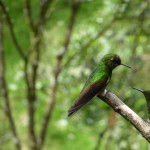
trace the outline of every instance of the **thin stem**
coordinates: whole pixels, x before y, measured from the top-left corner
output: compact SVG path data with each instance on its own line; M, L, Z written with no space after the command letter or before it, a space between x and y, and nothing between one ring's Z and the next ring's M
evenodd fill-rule
M4 110L5 113L8 119L9 123L13 138L13 141L17 150L21 150L20 140L17 133L15 124L13 118L11 110L9 100L10 102L9 97L9 95L7 87L6 79L5 74L5 64L4 57L5 57L3 45L3 39L2 28L3 30L2 25L2 18L0 15L0 86L1 90L5 105L3 110ZM1 8L0 11L1 13Z
M33 33L35 32L35 27L32 17L31 13L31 9L30 0L25 0L25 11L28 23L30 28Z
M7 11L5 6L1 0L0 3L0 7L1 7L3 12L6 17L6 18L9 28L12 39L15 46L20 55L23 59L24 60L26 60L26 57L23 51L23 50L19 44L19 43L15 35L14 31L14 27L9 15Z

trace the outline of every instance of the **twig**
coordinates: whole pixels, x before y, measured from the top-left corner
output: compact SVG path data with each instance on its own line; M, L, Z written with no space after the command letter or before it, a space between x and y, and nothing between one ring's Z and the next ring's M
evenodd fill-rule
M40 51L41 37L42 33L41 26L35 25L31 16L31 11L30 0L25 0L25 8L30 29L34 33L30 35L32 40L30 45L29 50L27 53L27 58L29 58L24 61L24 68L25 78L27 89L27 103L28 121L28 129L29 141L30 149L33 150L37 150L37 141L35 133L35 123L34 119L35 111L36 91L36 87L35 86L37 77L37 73L39 61Z
M16 131L16 127L13 119L11 110L9 102L9 95L8 91L7 86L5 75L5 69L4 54L3 41L2 26L2 19L0 15L0 85L2 93L2 95L4 100L5 106L4 111L8 119L12 134L13 138L13 141L15 145L17 150L21 150L21 147L19 138ZM1 13L1 8L0 11Z
M41 37L42 32L39 34L35 34L36 30L34 33L34 37L35 41L33 41L32 40L31 45L33 45L29 51L28 55L27 56L31 59L29 60L24 61L24 65L25 79L27 87L27 101L28 119L28 127L29 141L31 150L37 150L37 142L35 132L35 124L34 120L35 110L36 92L36 87L37 73L39 62L40 51ZM30 70L27 69L29 68ZM30 54L32 55L29 55Z
M20 55L23 59L24 60L26 60L26 57L23 51L23 50L19 44L15 35L14 30L13 24L7 11L5 7L5 6L1 0L0 1L0 7L1 7L4 14L6 18L9 28L12 39L16 48Z
M112 132L113 128L109 128L108 130L109 134L106 140L106 142L105 146L104 146L106 150L110 149L109 148L110 143L112 139L112 134L113 130Z
M38 143L39 141L39 147L41 148L44 142L47 128L48 124L49 121L52 113L53 107L55 103L55 99L56 89L58 82L58 80L57 79L61 71L60 67L61 65L62 60L64 56L68 49L68 47L70 40L73 29L73 27L78 10L79 6L80 3L74 3L73 7L72 5L71 8L71 13L67 29L64 39L65 39L63 45L58 54L56 58L56 62L53 69L52 68L53 74L51 84L50 94L47 105L45 110L46 110L44 114L43 120L40 133Z
M108 129L108 128L107 126L104 130L99 133L98 139L95 147L94 150L99 150L100 145L103 138L103 137Z
M52 3L54 1L52 0L41 0L41 4L39 18L37 24L37 26L41 26L41 24L44 24L46 17L45 19L46 15L46 14L48 10L48 9Z
M40 26L35 26L33 20L31 16L31 11L30 0L25 0L25 11L27 16L27 20L30 28L33 33L29 36L33 36L31 42L28 53L27 54L28 59L24 61L24 68L25 78L27 89L27 103L28 121L28 127L29 143L31 150L37 150L37 142L35 132L35 125L34 118L35 110L36 92L35 83L36 85L37 73L39 61L40 51L41 36L42 30L40 30L39 31ZM28 69L30 67L30 72L29 74Z
M30 44L32 44L34 45L31 50L31 56L28 56L31 58L31 62L27 61L26 60L24 68L25 72L25 79L27 87L27 100L28 118L28 130L30 146L31 150L37 150L37 141L35 133L35 124L34 120L35 110L36 92L36 86L37 74L40 58L40 51L41 37L42 31L40 31L40 34L34 34L34 39L37 40ZM29 66L30 68L30 73L28 70Z
M25 11L27 18L28 23L30 28L33 33L35 33L35 27L32 17L31 13L31 9L30 0L25 0Z
M150 126L142 119L132 110L126 105L115 95L108 91L107 92L104 97L99 95L97 97L104 101L106 103L111 107L118 113L132 124L142 135L150 144Z
M38 19L37 25L35 26L34 33L34 38L33 45L31 49L31 53L33 54L32 63L31 61L32 67L32 74L30 78L31 82L31 86L33 90L33 94L35 91L35 84L37 75L37 71L39 62L40 52L40 46L41 40L43 29L45 19L46 11L47 13L49 6L50 8L50 4L54 1L52 0L42 0L41 3L40 9L40 13ZM28 11L29 11L30 22L33 24L33 22L31 18L30 8ZM30 0L26 0L28 1ZM35 95L34 93L33 95ZM29 6L29 3L28 4ZM29 53L30 55L30 52Z

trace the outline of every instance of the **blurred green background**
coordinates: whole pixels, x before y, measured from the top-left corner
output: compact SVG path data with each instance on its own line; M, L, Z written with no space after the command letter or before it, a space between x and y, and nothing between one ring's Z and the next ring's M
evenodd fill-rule
M122 66L117 67L114 71L109 85L106 88L118 96L126 104L138 114L142 119L147 119L145 100L142 94L130 88L133 86L145 90L150 89L150 78L149 74L150 66L150 8L149 1L143 0L86 0L81 2L73 26L71 38L65 54L60 64L61 70L57 79L57 87L55 93L55 102L51 117L48 126L43 150L117 150L143 150L148 149L148 143L132 125L118 114L115 114L109 106L99 99L95 98L72 117L68 119L67 114L68 109L79 94L87 78L100 62L100 60L105 54L112 53L118 54L121 58L122 62L133 67L132 70ZM40 47L40 58L36 84L35 119L35 132L38 137L41 124L49 96L49 92L51 88L53 72L52 68L55 66L57 55L63 44L70 14L71 14L69 2L65 0L54 0L50 7L51 9L47 13L47 20L44 27L42 35L42 41ZM27 125L28 119L27 111L26 88L24 77L23 61L17 51L12 41L6 17L3 15L3 41L5 54L6 72L6 78L9 95L12 114L21 143L22 149L27 150L29 149ZM19 43L26 53L30 47L31 39L31 33L26 18L24 1L3 0L3 1L13 23L15 35ZM1 107L0 110L0 150L16 150L12 139L9 122ZM31 15L34 22L36 22L42 1L31 0ZM3 106L5 105L2 94L0 89L0 105ZM83 47L88 43L87 47Z

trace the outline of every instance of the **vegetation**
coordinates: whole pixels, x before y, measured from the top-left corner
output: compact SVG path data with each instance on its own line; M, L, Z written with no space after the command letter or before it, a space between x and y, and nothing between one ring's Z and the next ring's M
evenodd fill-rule
M148 0L99 0L38 0L40 1L32 0L17 1L7 0L0 0L0 123L0 149L3 150L24 150L28 149L33 150L45 150L49 149L56 150L101 150L105 149L112 150L134 150L147 149L148 143L135 128L118 114L113 111L107 104L95 97L94 99L71 118L67 118L67 110L79 94L84 84L86 79L99 63L101 58L108 53L114 53L119 55L124 63L133 67L132 70L120 66L114 70L111 81L107 88L109 90L120 98L142 118L147 120L146 107L146 102L142 94L130 88L133 86L143 90L149 90L150 50L150 33L149 29L150 25L150 6Z

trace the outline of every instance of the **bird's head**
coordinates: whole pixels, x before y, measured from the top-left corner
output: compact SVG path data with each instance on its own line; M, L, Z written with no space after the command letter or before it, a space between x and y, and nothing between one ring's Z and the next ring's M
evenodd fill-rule
M131 67L122 63L121 64L121 60L119 56L115 54L108 54L104 56L102 60L107 67L112 70L118 66L121 65L123 65L129 68L131 68Z

